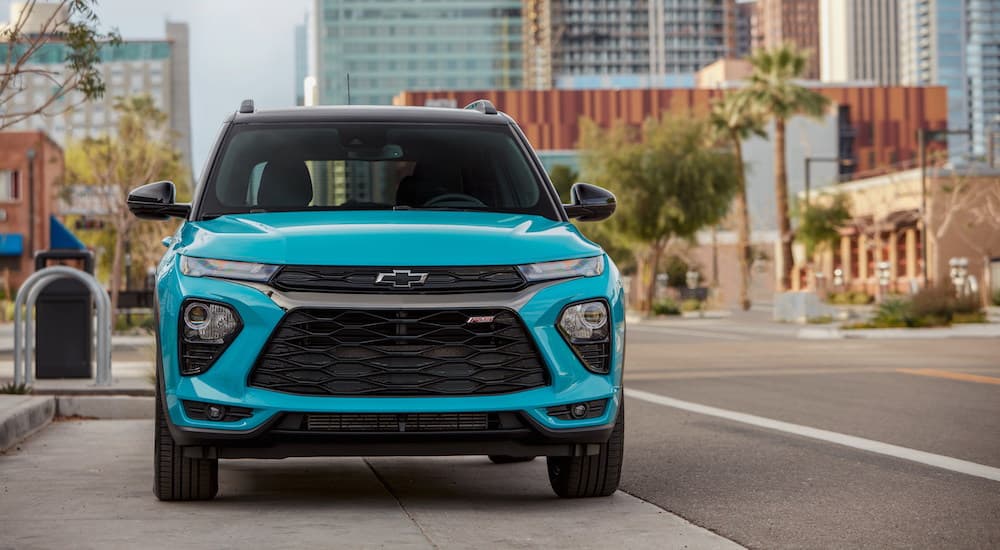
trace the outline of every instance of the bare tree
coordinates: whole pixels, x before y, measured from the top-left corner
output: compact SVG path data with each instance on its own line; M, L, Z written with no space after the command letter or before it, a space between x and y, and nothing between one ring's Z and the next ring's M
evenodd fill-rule
M946 235L953 234L979 255L988 271L990 259L1000 253L1000 189L1000 178L988 178L963 175L954 175L946 180L934 183L932 194L934 204L930 209L933 230L930 234L934 244L934 250L939 250L938 244ZM935 269L939 262L934 262L935 270L933 277L935 281L939 279ZM988 282L984 273L983 283ZM983 284L984 291L988 285Z
M173 145L173 136L168 124L167 115L157 109L149 96L118 99L115 108L120 114L116 135L85 139L69 148L66 156L67 184L87 185L103 211L108 224L114 235L113 253L109 279L109 287L113 309L117 307L119 293L125 273L126 243L131 243L138 256L143 257L158 249L156 241L163 236L164 226L146 227L127 210L126 199L130 190L145 183L163 180L175 181L183 191L186 187L185 172L180 153Z
M97 0L61 0L51 3L39 3L35 0L27 0L15 19L0 29L0 53L4 57L0 69L0 131L37 115L51 116L59 114L89 100L100 98L106 89L100 70L101 49L104 44L117 45L121 39L116 29L103 34L99 29L99 20L94 10ZM45 49L61 45L64 55L54 61L47 56L40 62ZM38 90L44 90L40 101L35 100ZM45 82L44 86L30 85L40 79ZM25 93L28 101L15 100Z

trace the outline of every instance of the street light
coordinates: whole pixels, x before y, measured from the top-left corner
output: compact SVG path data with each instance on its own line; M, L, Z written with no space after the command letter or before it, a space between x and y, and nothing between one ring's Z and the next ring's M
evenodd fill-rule
M835 163L841 166L854 166L854 162L851 158L829 157L804 157L804 164L805 186L805 206L808 207L810 202L811 176L811 164L814 162L826 162Z
M928 240L927 236L928 230L928 224L926 175L926 147L928 139L938 139L952 135L964 135L972 137L971 130L929 130L922 128L918 128L918 139L921 189L921 248L922 276L925 287L928 283L927 248Z

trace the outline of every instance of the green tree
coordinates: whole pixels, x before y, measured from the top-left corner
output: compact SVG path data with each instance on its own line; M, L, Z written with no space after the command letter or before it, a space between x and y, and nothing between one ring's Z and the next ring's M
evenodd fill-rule
M736 188L738 166L733 155L714 146L714 137L707 120L665 114L661 119L648 119L639 129L619 123L606 130L589 121L584 121L581 141L583 172L587 179L614 192L618 200L618 213L609 227L634 253L637 268L635 289L644 288L645 293L632 291L632 303L640 311L649 311L655 295L655 272L668 245L677 238L692 238L699 229L717 222L726 215Z
M807 258L812 259L817 252L836 245L840 239L839 229L845 225L851 218L849 201L846 195L834 194L830 200L819 203L815 201L807 206L803 206L798 212L799 224L796 233L796 238L805 246Z
M178 184L182 190L186 188L186 168L181 160L181 154L174 146L166 114L156 108L150 96L142 96L118 100L115 105L119 118L115 134L86 139L70 146L66 154L67 185L88 185L92 196L103 211L108 228L112 234L113 250L109 278L112 307L116 309L123 278L126 243L131 244L133 264L141 268L149 264L160 249L156 243L166 230L161 223L141 223L127 210L126 199L131 189L152 181L169 180Z
M570 191L573 184L579 181L579 174L572 167L562 164L556 164L549 170L549 177L563 203L568 204L570 200Z
M746 189L746 168L743 157L742 142L752 135L767 137L763 127L764 114L748 92L736 91L725 95L713 103L709 118L711 125L722 141L732 148L739 169L736 174L737 186L734 207L736 216L738 238L737 249L740 274L740 303L743 310L749 310L751 306L749 295L749 289L751 278L752 250L750 240L750 222Z
M72 107L76 104L101 97L105 90L100 64L101 47L106 44L114 46L122 41L117 30L103 32L99 30L99 20L94 10L98 0L61 0L51 3L40 3L35 0L27 0L14 13L16 18L0 29L0 98L0 130L37 115L52 115ZM65 53L62 65L34 63L34 59L47 47L64 47ZM38 100L41 87L26 87L25 81L34 77L42 77L47 81L42 94ZM26 94L27 101L14 101L21 94ZM74 104L66 105L66 99L75 100Z
M806 56L792 44L784 44L771 50L758 50L749 58L753 68L746 90L756 105L774 122L774 152L775 187L779 237L781 242L782 271L779 291L784 291L791 287L792 252L792 235L789 216L786 152L786 121L796 115L821 116L830 101L826 97L797 83L807 68Z

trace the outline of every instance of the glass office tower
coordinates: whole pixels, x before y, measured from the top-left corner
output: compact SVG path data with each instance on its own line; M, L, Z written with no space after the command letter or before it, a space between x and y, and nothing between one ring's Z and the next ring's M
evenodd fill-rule
M522 77L521 0L481 0L474 2L462 0L315 0L315 29L314 36L320 104L390 104L393 96L404 90L465 89L497 89L520 87ZM350 91L348 98L348 74Z

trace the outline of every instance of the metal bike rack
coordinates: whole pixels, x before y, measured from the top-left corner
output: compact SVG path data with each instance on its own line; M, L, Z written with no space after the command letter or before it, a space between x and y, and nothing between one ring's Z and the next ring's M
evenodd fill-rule
M95 327L97 340L96 349L96 385L101 386L111 386L111 306L109 296L92 275L79 270L64 266L52 266L37 271L26 280L17 293L15 304L14 349L14 384L31 384L34 380L34 364L33 311L37 300L42 290L51 283L59 279L74 278L85 284L94 298L97 314L97 323Z

